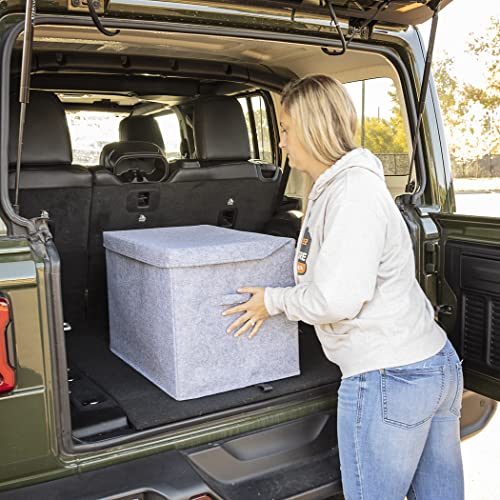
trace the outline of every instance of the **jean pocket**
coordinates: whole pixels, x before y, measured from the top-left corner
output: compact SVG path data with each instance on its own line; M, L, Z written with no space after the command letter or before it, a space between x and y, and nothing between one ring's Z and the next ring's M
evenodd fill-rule
M434 367L432 368L403 370L399 369L395 370L387 369L381 373L381 385L384 422L389 424L405 428L414 428L426 422L434 415L440 404L443 395L445 376L443 367Z
M451 407L450 406L450 411L458 417L461 415L462 399L464 384L462 366L461 362L456 364L456 390Z

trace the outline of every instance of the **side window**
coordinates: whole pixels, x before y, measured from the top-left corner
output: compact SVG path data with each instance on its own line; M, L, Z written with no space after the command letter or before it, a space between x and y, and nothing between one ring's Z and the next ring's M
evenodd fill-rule
M489 217L500 217L500 118L499 60L498 41L500 30L500 22L491 16L489 26L477 31L469 34L467 48L464 54L456 54L456 58L447 55L433 64L433 74L440 105L452 172L456 207L455 214ZM475 64L468 74L464 70L471 63Z
M154 117L158 123L163 139L165 147L165 154L168 160L174 160L182 157L181 150L181 135L179 121L176 114L171 112L171 113L166 114Z
M265 102L261 95L252 95L254 96L242 97L238 99L244 113L248 131L252 159L259 159L267 163L273 163L273 153L271 143L271 133L269 123L270 122Z
M357 135L357 143L370 150L379 157L383 165L387 184L392 194L396 196L404 191L409 171L409 142L407 132L401 111L402 107L397 95L396 88L393 81L389 78L377 78L348 83L345 85L355 104L359 120Z
M487 154L483 157L469 162L463 160L462 164L452 157L452 169L455 177L453 181L456 208L455 213L465 215L492 217L500 218L500 155ZM467 167L471 168L472 172L464 174L459 170L461 167L463 172Z
M66 114L73 152L73 162L78 165L87 166L98 165L101 151L105 145L119 140L119 122L128 115L124 113L83 111L68 111Z

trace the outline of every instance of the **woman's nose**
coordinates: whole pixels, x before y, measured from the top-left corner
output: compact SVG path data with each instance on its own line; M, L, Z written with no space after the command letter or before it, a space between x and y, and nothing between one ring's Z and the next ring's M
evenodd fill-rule
M283 138L281 138L279 143L279 147L283 149L286 147L285 142Z

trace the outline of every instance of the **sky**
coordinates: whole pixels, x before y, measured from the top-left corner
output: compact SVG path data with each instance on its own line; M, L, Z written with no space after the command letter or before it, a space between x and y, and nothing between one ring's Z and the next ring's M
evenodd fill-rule
M457 76L464 81L479 86L484 86L484 61L466 53L467 44L472 38L485 32L491 17L500 18L500 0L453 0L451 4L445 7L439 15L438 25L435 45L434 60L444 59L446 52L455 59L455 67ZM419 28L423 34L424 40L428 40L431 24L429 20Z

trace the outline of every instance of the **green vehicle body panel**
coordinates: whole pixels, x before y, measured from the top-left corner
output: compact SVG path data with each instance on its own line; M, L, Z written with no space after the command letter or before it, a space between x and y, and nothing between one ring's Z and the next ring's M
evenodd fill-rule
M42 474L58 469L60 465L57 455L57 444L51 400L50 365L50 355L46 337L47 325L45 314L46 307L44 289L43 262L35 258L26 240L14 238L0 238L0 289L9 299L13 313L17 386L11 393L0 396L0 438L1 446L0 481L17 482L27 475Z
M126 443L102 450L82 448L78 453L64 446L70 439L58 429L58 405L53 369L53 339L49 331L45 261L34 254L25 238L0 237L0 290L10 298L15 328L17 387L12 393L0 396L0 490L28 485L131 460L162 451L192 447L336 408L336 394L317 396L306 401L285 403L209 422L154 434L132 443ZM255 29L269 37L297 36L321 37L326 41L336 40L336 33L326 16L312 16L297 10L292 21L290 10L276 8L262 11L222 4L215 7L208 2L174 2L145 0L123 3L112 1L107 3L105 20L130 21L133 28L140 21L158 29L187 26L194 31L228 34L252 37ZM417 276L431 299L437 300L436 292L440 275L424 273L425 243L440 240L433 212L454 210L454 195L437 98L433 84L426 105L429 112L424 115L425 146L423 152L428 174L426 190L423 197L425 209L414 215L419 244L416 253ZM409 73L411 82L420 82L424 70L423 44L417 32L394 27L386 32L376 32L371 42L392 51ZM465 229L469 219L443 218L439 219L448 225L458 237L470 238L474 241L488 241L500 246L500 224L493 219L488 225L472 224ZM69 24L76 19L89 19L85 12L68 12L67 1L37 1L37 13L62 18ZM0 9L0 35L23 19L24 2L15 1ZM419 88L407 89L413 99L417 100Z

